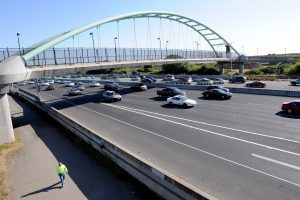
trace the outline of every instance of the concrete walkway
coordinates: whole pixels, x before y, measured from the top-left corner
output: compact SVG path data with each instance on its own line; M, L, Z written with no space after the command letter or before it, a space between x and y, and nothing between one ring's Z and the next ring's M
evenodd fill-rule
M11 189L12 199L43 199L45 200L62 199L66 200L71 199L87 199L118 200L123 199L127 200L148 199L158 199L155 195L137 184L133 184L128 181L119 179L111 172L103 167L77 143L65 134L63 129L52 121L46 114L29 107L18 100L9 97L11 112L15 132L21 139L23 146L14 158L10 161L10 173L9 182ZM66 177L66 185L62 189L58 177L55 170L59 159L67 166L69 173Z

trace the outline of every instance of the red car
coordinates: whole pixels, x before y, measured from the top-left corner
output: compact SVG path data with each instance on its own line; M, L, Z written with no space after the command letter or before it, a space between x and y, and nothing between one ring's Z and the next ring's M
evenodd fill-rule
M263 82L259 81L255 81L251 83L247 83L246 86L247 87L263 88L267 85Z
M52 86L54 85L48 85L50 86L47 86L46 90L53 90L56 89Z
M284 102L282 105L282 110L288 112L289 114L294 113L300 113L300 100L293 100L295 101L288 102Z

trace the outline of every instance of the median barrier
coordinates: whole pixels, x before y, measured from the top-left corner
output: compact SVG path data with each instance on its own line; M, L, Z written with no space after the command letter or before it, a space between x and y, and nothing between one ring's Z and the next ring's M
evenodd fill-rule
M38 96L22 89L18 93L14 93L45 112L63 126L76 135L100 153L108 157L121 168L145 185L151 190L166 199L175 200L193 200L216 199L197 188L191 185L175 175L168 172L155 165L137 154L131 152L124 147L98 133L90 128L66 115L54 108L41 101L37 100Z

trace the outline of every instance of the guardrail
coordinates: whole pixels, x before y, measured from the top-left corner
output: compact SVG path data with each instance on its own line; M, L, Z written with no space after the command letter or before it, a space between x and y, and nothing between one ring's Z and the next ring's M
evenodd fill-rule
M54 108L41 101L37 101L38 96L25 90L21 89L16 94L38 108L45 112L66 128L75 134L84 141L92 146L95 150L108 157L120 167L156 193L166 199L175 200L195 200L216 199L197 188L184 181L175 175L170 173L151 163L140 156L131 152L124 147L117 144L113 141L99 134L95 131L66 115Z

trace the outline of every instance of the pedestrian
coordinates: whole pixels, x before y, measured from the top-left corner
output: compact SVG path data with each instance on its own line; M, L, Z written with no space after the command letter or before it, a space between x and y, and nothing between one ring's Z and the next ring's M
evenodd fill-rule
M59 162L57 168L56 167L56 172L57 172L61 182L62 186L63 187L64 187L65 177L65 173L68 173L68 169L66 167L63 163Z

